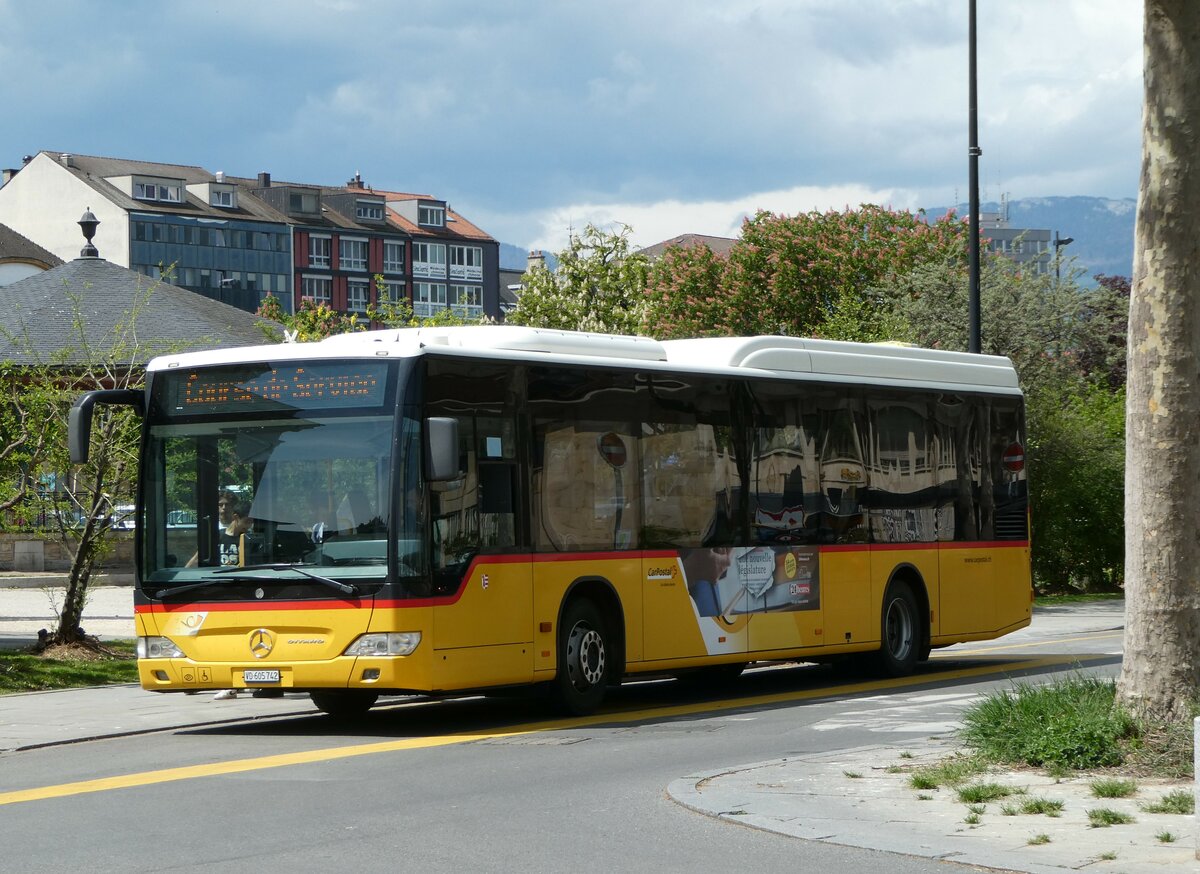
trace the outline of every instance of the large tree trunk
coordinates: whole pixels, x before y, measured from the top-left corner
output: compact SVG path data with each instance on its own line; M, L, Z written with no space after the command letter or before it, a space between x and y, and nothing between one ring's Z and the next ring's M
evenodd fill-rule
M1192 0L1145 0L1143 146L1129 330L1126 487L1126 611L1125 654L1119 685L1119 697L1140 716L1172 719L1184 715L1187 702L1200 688L1200 343L1200 142L1197 129L1200 119L1200 4Z

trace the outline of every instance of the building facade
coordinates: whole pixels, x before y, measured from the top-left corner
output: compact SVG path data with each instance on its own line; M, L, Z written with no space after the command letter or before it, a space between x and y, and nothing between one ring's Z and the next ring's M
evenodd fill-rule
M357 175L343 186L273 181L269 173L238 178L196 167L40 151L17 170L4 170L5 183L0 189L0 221L62 258L73 257L78 243L63 232L64 216L77 216L89 208L100 222L96 245L118 264L253 313L268 293L279 298L286 311L293 311L305 297L340 311L362 315L382 297L411 303L417 317L428 317L447 310L469 320L500 317L499 243L436 197L371 189Z

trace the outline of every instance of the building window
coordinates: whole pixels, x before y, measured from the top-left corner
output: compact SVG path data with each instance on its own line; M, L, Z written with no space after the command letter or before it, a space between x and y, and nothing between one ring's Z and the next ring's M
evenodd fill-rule
M134 186L134 197L140 200L170 202L181 202L181 190L179 185L168 185L151 182L137 182Z
M449 304L455 313L466 318L477 319L482 316L482 286L450 284L449 289Z
M215 189L210 189L210 204L217 207L230 208L234 208L234 191L231 189Z
M331 238L325 237L311 236L309 242L309 259L308 266L316 268L329 268L331 256Z
M302 276L302 297L309 298L317 303L331 304L332 296L332 280L327 277Z
M415 317L430 317L445 309L447 301L446 297L447 289L446 284L438 283L416 282L414 286L414 300L413 307Z
M414 276L439 277L446 277L445 259L447 254L445 244L420 242L413 245L413 260L412 271Z
M348 281L347 290L347 308L349 312L356 313L365 314L368 302L368 283L364 280L357 280L353 279Z
M367 201L356 201L356 217L361 220L376 221L382 221L384 217L384 208L382 203Z
M400 273L404 272L404 242L398 242L384 241L384 261L383 268L385 272Z
M339 268L343 270L367 270L367 249L368 245L366 240L341 238L339 242Z
M482 259L482 247L454 245L450 247L450 278L457 279L469 279L482 280L483 276Z
M380 291L380 303L388 302L393 303L398 303L406 301L405 283L400 281L385 280Z
M313 192L289 192L289 211L293 213L302 213L313 214L319 212L319 199L317 194Z
M445 223L445 207L437 206L420 205L418 209L418 224L423 226L444 227Z

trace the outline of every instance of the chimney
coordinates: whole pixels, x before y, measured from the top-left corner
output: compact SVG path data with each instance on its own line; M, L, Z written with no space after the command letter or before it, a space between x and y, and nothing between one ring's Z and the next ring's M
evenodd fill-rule
M528 253L527 260L527 272L539 267L545 268L545 256L543 250L533 250Z
M6 168L0 171L0 187L8 183L19 172L19 168Z
M258 172L258 187L261 189L266 189L271 187L271 175L267 172Z
M60 154L60 162L66 167L71 168L75 167L74 162L73 155L66 153Z
M215 174L215 181L218 183L225 183L225 175L223 171L219 170Z
M354 177L347 182L347 187L352 189L365 190L366 187L359 172L357 170Z

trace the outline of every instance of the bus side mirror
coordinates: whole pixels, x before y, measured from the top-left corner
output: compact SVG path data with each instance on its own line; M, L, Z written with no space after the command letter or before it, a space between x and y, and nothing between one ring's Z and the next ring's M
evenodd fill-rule
M426 430L426 478L430 481L445 481L457 479L460 475L459 462L459 444L458 419L446 417L430 417L425 420Z
M140 416L144 414L145 395L142 391L133 389L107 389L87 392L78 399L68 412L68 440L70 459L73 464L82 464L88 461L93 411L96 402L108 404L133 406Z

